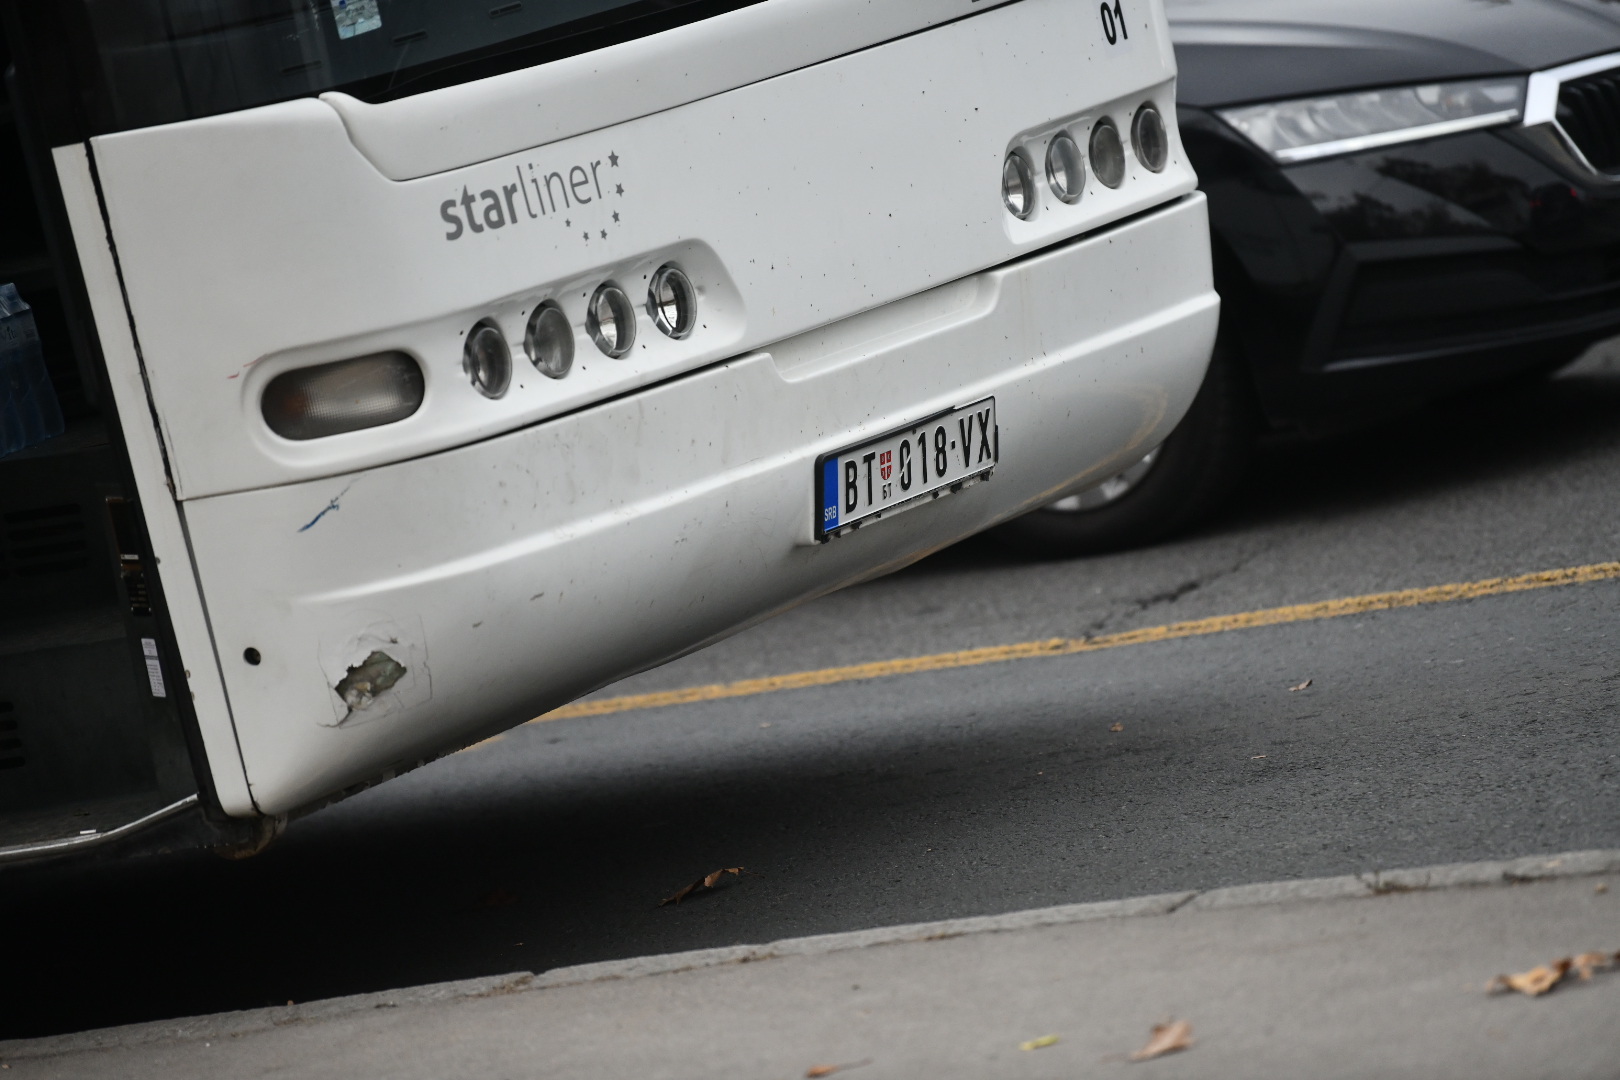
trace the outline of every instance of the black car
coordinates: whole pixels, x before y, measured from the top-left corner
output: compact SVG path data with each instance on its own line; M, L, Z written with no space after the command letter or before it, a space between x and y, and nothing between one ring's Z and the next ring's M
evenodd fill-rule
M1214 509L1231 490L1260 431L1342 425L1488 381L1553 371L1602 338L1620 333L1620 2L1600 0L1166 0L1179 62L1179 130L1208 198L1217 288L1223 299L1222 331L1206 382L1185 419L1164 445L1120 474L1003 527L1006 538L1044 554L1079 554L1136 545L1165 537Z

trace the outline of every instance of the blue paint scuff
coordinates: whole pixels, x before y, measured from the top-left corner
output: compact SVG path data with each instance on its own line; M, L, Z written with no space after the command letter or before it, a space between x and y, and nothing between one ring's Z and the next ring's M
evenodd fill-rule
M327 513L341 509L339 503L353 485L352 481L320 511L314 518L297 530L300 533L307 531L320 521Z

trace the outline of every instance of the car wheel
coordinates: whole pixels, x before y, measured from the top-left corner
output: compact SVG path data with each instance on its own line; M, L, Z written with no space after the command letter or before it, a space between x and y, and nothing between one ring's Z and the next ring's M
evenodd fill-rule
M1125 469L1094 486L1022 516L996 530L999 539L1028 554L1043 558L1066 558L1142 546L1169 537L1211 513L1230 496L1251 455L1256 434L1258 412L1241 365L1219 346L1199 391L1183 420L1164 442Z

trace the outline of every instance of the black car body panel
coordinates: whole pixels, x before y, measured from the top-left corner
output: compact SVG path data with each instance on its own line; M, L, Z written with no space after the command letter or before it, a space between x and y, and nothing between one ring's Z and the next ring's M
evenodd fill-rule
M1207 108L1244 102L1306 96L1362 87L1528 72L1610 51L1620 34L1620 6L1610 0L1311 0L1283 5L1271 0L1168 0L1166 5L1179 64L1178 92L1181 103Z
M1282 166L1220 119L1213 106L1464 77L1526 73L1620 50L1620 4L1591 0L1457 0L1329 2L1279 8L1249 0L1173 0L1169 7L1180 68L1180 121L1184 143L1208 197L1227 336L1249 362L1262 407L1274 425L1316 424L1397 408L1463 386L1571 359L1591 342L1620 332L1620 183L1580 167L1538 133L1515 124Z

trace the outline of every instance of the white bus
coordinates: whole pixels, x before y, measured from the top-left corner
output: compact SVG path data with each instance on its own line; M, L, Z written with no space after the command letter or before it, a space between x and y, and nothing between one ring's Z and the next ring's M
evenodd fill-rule
M84 849L125 837L251 852L295 816L829 591L882 574L1118 471L1164 439L1198 389L1217 326L1204 208L1175 127L1175 65L1159 0L6 0L8 213L30 221L0 264L34 312L67 430L0 462L0 862Z

